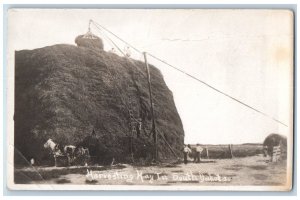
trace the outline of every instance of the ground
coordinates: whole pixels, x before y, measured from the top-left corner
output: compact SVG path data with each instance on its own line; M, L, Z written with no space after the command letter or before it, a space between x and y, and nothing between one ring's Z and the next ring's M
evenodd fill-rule
M217 159L213 160L203 159L201 163L176 164L178 165L165 164L158 166L136 166L119 164L114 166L104 167L99 166L87 167L49 167L21 168L15 169L15 177L16 183L47 184L86 184L109 185L194 185L214 185L227 186L235 185L248 186L266 185L274 186L285 185L286 181L286 161L280 161L276 163L269 163L267 158L260 155L242 158L224 159Z

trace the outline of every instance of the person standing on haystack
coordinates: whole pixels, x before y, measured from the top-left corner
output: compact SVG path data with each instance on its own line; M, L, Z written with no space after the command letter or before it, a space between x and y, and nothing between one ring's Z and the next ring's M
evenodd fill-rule
M187 164L188 162L187 157L188 159L188 154L192 152L190 148L186 145L185 144L183 149L184 159L184 164Z
M116 54L116 50L117 49L113 48L108 52Z
M95 132L95 131L94 127L91 135L90 146L92 147L92 151L94 152L93 154L97 156L99 156L99 140Z
M126 49L124 49L126 57L130 58L129 57L131 56L131 52L129 47L128 46L124 48Z
M91 136L92 134L92 138L96 138L97 137L95 131L94 127L92 131L92 132Z

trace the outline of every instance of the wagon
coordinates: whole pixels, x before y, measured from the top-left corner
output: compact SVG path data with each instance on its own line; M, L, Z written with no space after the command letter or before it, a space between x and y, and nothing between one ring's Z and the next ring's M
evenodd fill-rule
M54 158L55 162L55 166L58 167L64 167L69 166L69 163L68 156L64 155L55 155Z

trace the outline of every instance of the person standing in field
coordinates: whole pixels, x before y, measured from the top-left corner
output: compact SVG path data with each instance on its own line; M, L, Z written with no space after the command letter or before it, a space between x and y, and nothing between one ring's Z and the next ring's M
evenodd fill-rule
M94 128L93 127L92 133L86 137L81 142L76 145L79 146L83 147L88 148L89 154L92 158L92 160L93 162L98 163L98 159L101 157L99 156L103 156L103 152L100 151L100 147L102 147L102 144L101 146L100 141L96 133Z
M188 154L191 153L191 149L186 145L185 144L183 149L184 157L184 164L187 164L188 162L187 157L188 159Z
M189 158L190 157L192 156L193 158L193 162L196 162L196 157L195 148L192 148L190 144L188 144L187 147L191 150L191 154L189 154Z
M201 144L197 144L196 147L196 161L195 159L196 163L200 163L200 160L201 154L203 150L203 148L199 145Z

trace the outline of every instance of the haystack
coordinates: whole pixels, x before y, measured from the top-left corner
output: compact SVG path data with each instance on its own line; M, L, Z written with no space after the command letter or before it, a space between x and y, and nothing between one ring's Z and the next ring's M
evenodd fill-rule
M287 138L285 136L278 134L273 133L269 135L265 138L265 139L262 145L267 147L267 152L270 157L272 155L273 147L276 146L280 146L281 154L281 158L286 158L287 152Z
M62 44L31 50L15 51L15 131L16 163L21 158L40 160L49 160L49 154L43 147L44 142L50 138L62 144L80 144L95 129L99 141L99 157L109 160L111 156L121 162L126 162L132 151L136 160L140 157L151 157L153 146L153 138L151 134L151 117L148 85L145 70L145 63L138 61L132 60L101 50L103 46L101 39L95 39L95 43L90 44L95 48L82 48L71 45ZM164 136L175 152L179 155L184 142L184 133L182 123L175 105L172 93L167 86L160 71L150 64L150 72L152 80L153 97L157 128ZM131 136L130 119L128 109L128 103L129 99L137 101L136 111L142 122L142 128L139 136L135 135ZM158 145L160 158L174 158L172 152L168 150L166 143L159 136ZM89 42L81 36L77 36L76 43L80 46L86 46L91 47ZM128 85L132 85L134 89L129 92Z

